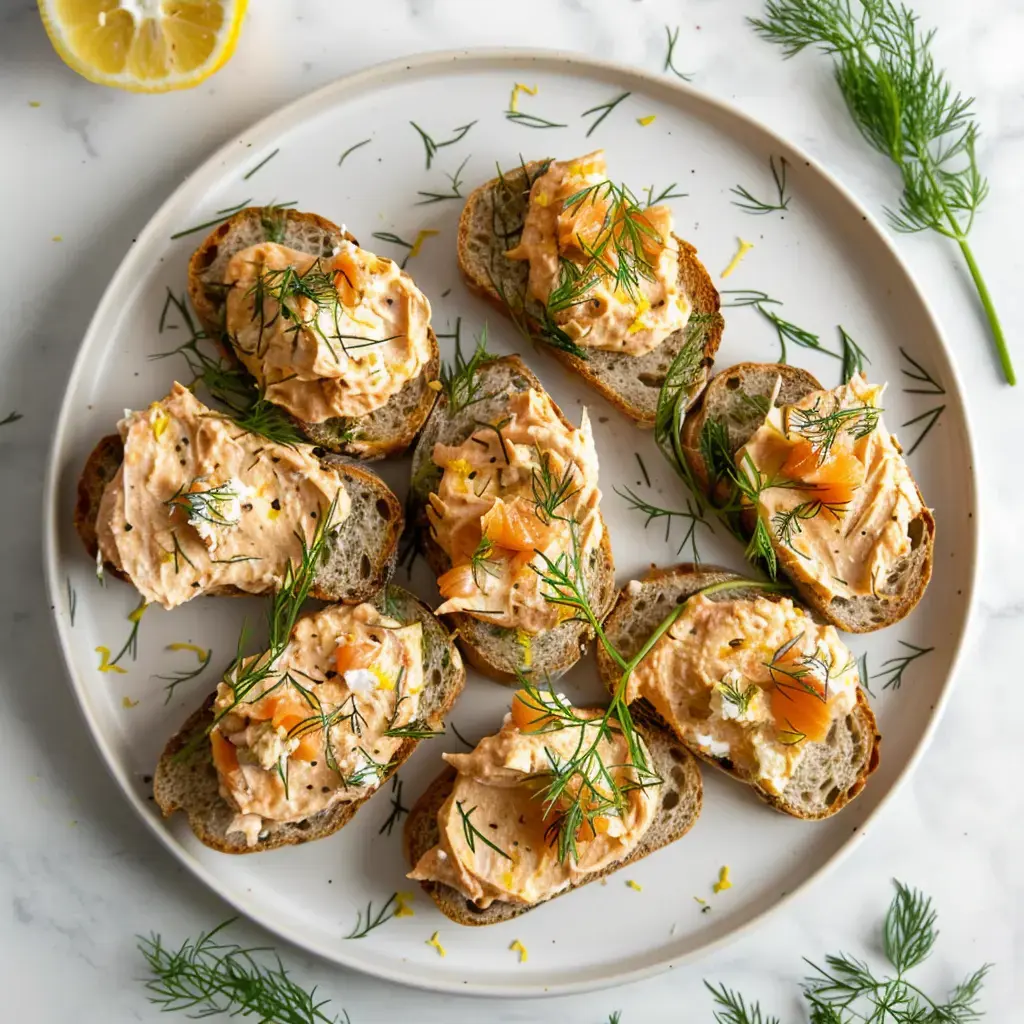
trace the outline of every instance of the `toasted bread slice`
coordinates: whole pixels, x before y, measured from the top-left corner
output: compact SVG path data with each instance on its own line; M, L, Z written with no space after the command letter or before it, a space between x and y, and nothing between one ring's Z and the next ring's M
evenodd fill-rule
M321 216L289 209L251 207L238 212L214 230L193 253L188 268L188 293L206 332L218 340L225 355L233 358L230 342L224 334L226 291L224 279L228 262L239 251L262 242L276 242L310 255L330 257L343 239L358 244L351 234ZM296 426L309 440L330 450L366 460L399 455L410 446L433 406L436 394L427 384L437 378L439 367L438 345L433 330L428 328L431 356L419 375L372 413L358 418L336 417L318 424L295 420Z
M167 745L159 761L153 781L154 799L166 818L178 810L186 812L191 829L204 844L225 853L247 854L310 841L332 834L346 824L366 801L380 790L421 741L407 738L395 755L394 763L376 790L357 801L337 805L301 821L290 823L269 823L253 848L248 846L242 833L226 831L235 813L220 794L217 774L212 762L209 741L194 742L196 737L203 737L213 720L213 695L191 715ZM446 629L416 597L395 585L375 598L376 607L407 624L417 621L422 625L425 688L422 695L423 720L431 727L438 730L464 684L466 671Z
M390 578L396 561L398 539L403 529L403 511L397 498L376 474L325 453L321 464L336 471L351 499L351 510L330 543L328 556L320 567L311 595L321 600L355 604L371 599ZM123 458L123 443L117 434L102 438L88 458L78 483L74 521L76 529L90 557L96 558L98 550L96 521L104 489L117 472ZM232 586L209 592L232 597L244 594ZM122 580L132 582L108 562L103 569Z
M449 557L433 539L426 515L427 496L438 487L443 471L432 462L433 446L439 442L450 445L462 444L482 423L499 419L507 407L508 395L533 388L543 392L542 384L517 355L487 361L478 371L477 378L483 398L451 417L447 398L442 394L417 443L413 457L410 493L410 516L423 539L427 562L437 577L452 568ZM528 667L525 662L527 652L517 639L516 630L500 627L460 612L447 616L458 637L458 643L467 661L480 672L500 682L515 683L517 670L534 671L556 678L578 661L591 634L586 624L571 620L531 639ZM585 572L590 602L599 620L607 614L614 601L614 566L608 532L605 526L600 546L594 552ZM554 409L567 428L572 426L556 405Z
M581 881L551 898L556 898L606 876L683 837L699 817L702 805L702 779L696 762L668 730L640 720L635 723L651 754L653 768L664 781L659 793L659 805L654 820L638 845L627 857L587 876ZM456 776L455 768L448 767L430 785L411 810L404 829L404 850L409 864L414 866L422 855L439 842L438 812L450 793ZM517 917L542 904L530 906L497 901L483 910L453 887L433 881L421 881L421 885L447 917L462 925L479 926L499 923Z
M785 814L804 819L824 819L838 812L863 789L868 777L878 767L880 742L875 717L862 691L858 689L857 704L844 720L834 723L825 741L819 742L806 741L805 754L781 796L768 793L751 775L732 763L728 758L711 756L681 740L691 753L742 782L749 784L761 799ZM623 590L603 627L611 643L627 660L636 653L672 608L697 591L712 584L743 577L719 567L683 563L672 567L652 569L642 581L629 583ZM598 669L603 682L613 692L621 674L605 651L598 650ZM711 600L732 600L762 596L776 601L779 597L759 591L731 590L712 595ZM666 729L670 728L644 698L633 704Z
M550 161L533 161L482 185L470 194L460 218L458 237L458 263L467 286L516 321L545 350L581 376L615 406L645 428L653 428L660 389L674 361L686 350L685 361L692 366L688 386L691 403L705 385L724 330L718 293L692 245L676 237L680 255L679 285L693 306L689 323L647 354L636 356L588 348L585 359L545 342L539 330L541 306L527 297L528 262L506 258L505 252L516 244L523 225L532 183L546 168Z
M823 390L822 385L806 371L783 364L741 363L716 375L687 415L681 431L682 446L695 481L713 501L721 502L728 493L721 482L713 481L701 450L700 437L706 422L713 418L724 424L728 432L730 455L734 456L760 426L764 416L751 400L769 401L777 378L781 376L782 386L775 405L792 404L812 391ZM837 628L850 632L869 632L889 626L907 616L922 598L932 574L935 528L935 520L926 506L908 528L912 549L892 570L874 595L848 597L831 595L806 573L801 558L785 545L772 538L779 565L793 583L803 600ZM740 515L740 527L749 536L756 522L753 511Z

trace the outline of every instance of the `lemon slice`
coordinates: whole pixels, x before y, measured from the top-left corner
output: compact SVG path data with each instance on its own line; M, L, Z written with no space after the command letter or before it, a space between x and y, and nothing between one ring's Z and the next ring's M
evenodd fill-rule
M38 0L43 23L56 50L67 65L91 81L138 92L158 92L193 87L212 75L229 59L235 49L247 0Z

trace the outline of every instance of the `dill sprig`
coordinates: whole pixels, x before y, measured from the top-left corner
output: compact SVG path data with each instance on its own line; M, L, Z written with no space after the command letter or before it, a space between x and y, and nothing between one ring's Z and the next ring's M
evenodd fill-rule
M575 486L577 468L575 462L569 460L560 476L553 472L551 468L550 452L535 448L539 464L532 469L531 478L531 485L537 518L546 525L561 517L558 510L571 498L579 492L580 488Z
M470 559L471 574L475 585L483 592L485 588L486 577L499 578L501 574L500 563L491 558L494 546L491 540L486 537L482 536Z
M481 368L497 358L487 351L488 328L485 322L472 355L466 361L461 348L461 317L457 317L454 335L455 345L454 360L450 363L442 363L439 376L441 384L449 405L449 414L453 415L472 405L490 398L494 394L482 394L483 383L477 378Z
M239 493L226 483L205 489L197 489L196 485L204 478L197 477L187 484L183 483L164 504L173 510L179 508L186 512L189 520L198 519L217 526L229 526L238 525L239 519L230 517L231 504L239 499Z
M760 200L755 197L745 188L741 186L734 187L730 191L739 196L742 201L733 200L732 204L750 213L760 215L787 209L791 198L786 192L786 182L788 162L785 158L780 156L779 166L776 167L774 156L770 155L769 162L777 193L777 198L775 202Z
M921 31L915 12L893 0L862 0L856 13L848 0L767 0L764 19L750 19L754 29L765 38L782 46L787 58L812 45L834 57L835 79L853 120L868 144L891 159L901 174L903 188L897 209L886 209L892 227L901 232L935 231L958 243L989 322L998 357L1007 383L1017 383L1002 326L968 240L978 209L988 194L988 183L978 169L975 150L979 131L973 112L973 98L954 91L943 71L937 68L930 47L936 30Z
M275 148L273 151L243 176L243 180L248 180L271 160L280 152L280 148Z
M116 656L109 661L109 667L117 666L126 654L130 654L133 661L137 660L138 646L138 638L142 619L148 605L143 597L139 604L128 616L131 626L130 633L124 644Z
M195 651L199 663L196 669L175 672L169 675L156 675L155 678L165 682L165 705L169 703L177 686L196 678L203 673L209 664L212 656L212 649L207 649L201 652Z
M720 293L736 297L723 302L723 306L730 307L752 306L775 328L780 347L780 355L777 362L787 364L787 342L823 353L838 359L842 358L840 354L822 345L819 336L790 322L766 307L770 305L782 306L780 301L769 297L766 293L752 290L725 290Z
M248 198L235 205L215 211L217 216L209 221L183 229L171 235L171 240L176 240L204 229L221 224L227 218L247 207L252 203L252 199ZM274 209L278 210L296 206L298 201L277 202L273 201L265 205L264 209Z
M386 834L390 836L395 825L405 816L409 814L409 809L402 802L402 793L403 783L397 774L392 777L391 809L389 815L378 830L378 834Z
M670 510L655 505L641 498L630 487L615 488L615 491L629 503L629 507L646 516L645 529L656 519L665 518L665 542L669 540L673 520L678 519L688 525L677 549L677 555L689 544L691 549L692 559L695 563L700 563L700 558L696 542L696 529L699 524L714 532L710 523L704 518L703 510L697 511L690 499L686 500L686 510Z
M674 64L674 55L680 32L679 25L673 29L666 24L665 29L667 44L667 48L663 71L672 73L681 80L688 82L692 81L693 75L679 71Z
M392 894L380 909L374 915L372 901L368 902L365 911L365 920L363 911L357 911L357 921L351 932L343 938L347 940L362 939L373 930L394 917L399 909L396 892Z
M505 111L505 118L514 123L524 127L539 129L551 129L568 127L565 123L554 122L534 114L509 109Z
M869 405L841 407L826 411L821 406L820 397L810 409L792 408L789 413L788 429L808 441L818 457L819 465L827 461L834 445L841 434L846 433L856 440L866 437L877 428L882 409Z
M855 374L865 374L865 363L871 363L869 359L861 348L841 325L837 325L841 337L842 347L842 362L841 379L843 383L848 383Z
M838 519L845 513L848 502L836 503L823 502L819 500L811 500L800 503L789 510L775 513L771 518L777 540L794 551L793 541L802 531L802 523L815 518L824 511L829 513L833 518Z
M616 107L630 96L632 92L626 91L609 101L605 103L597 105L585 111L581 114L581 118L585 118L592 114L600 115L595 119L586 132L586 137L589 137L596 129L612 112Z
M341 167L349 155L350 155L357 150L372 142L372 138L367 138L347 148L341 155L338 162L338 167Z
M938 421L945 409L945 405L943 404L925 412L901 424L901 427L908 427L924 421L923 428L906 453L907 458L914 453Z
M723 679L716 687L725 702L737 708L739 714L746 714L752 700L759 688L756 684L752 684L742 691L737 684Z
M0 426L3 426L11 424L23 418L23 414L16 411L12 411L4 417L0 422Z
M876 678L885 678L882 689L899 689L902 685L904 671L917 659L933 651L935 647L919 647L911 643L900 640L900 645L912 653L887 659L883 664Z
M643 190L646 195L646 208L650 208L672 199L687 197L689 193L681 193L673 191L677 186L677 183L673 182L662 190L657 196L654 196L654 185L647 186Z
M450 183L450 191L446 193L440 193L418 190L417 195L424 197L414 205L427 205L452 199L459 199L464 198L460 190L463 183L460 175L471 156L467 156L453 174L445 174Z
M231 919L193 940L187 940L176 950L166 947L160 935L138 936L138 947L150 972L145 985L151 1003L159 1006L163 1012L192 1012L191 1016L205 1018L220 1014L228 1016L251 1016L281 1024L341 1024L342 1019L324 1012L330 1000L317 1000L315 987L308 991L293 980L277 955L264 948L245 948L221 941L220 934L236 920ZM345 1023L349 1016L342 1010Z
M435 140L422 128L414 122L409 122L419 135L423 143L426 157L426 169L429 170L439 149L452 145L462 140L469 131L477 122L475 120L465 125L452 129L453 134L451 138L439 142Z
M901 346L900 355L910 364L911 369L901 368L901 373L912 381L916 382L923 386L914 388L908 387L902 388L903 392L908 394L945 395L946 391L939 381L935 378L917 361L910 356Z
M512 857L491 840L472 823L471 816L477 809L476 805L467 811L463 807L461 800L456 802L456 808L461 820L464 836L470 851L475 853L477 839L505 859L511 861Z

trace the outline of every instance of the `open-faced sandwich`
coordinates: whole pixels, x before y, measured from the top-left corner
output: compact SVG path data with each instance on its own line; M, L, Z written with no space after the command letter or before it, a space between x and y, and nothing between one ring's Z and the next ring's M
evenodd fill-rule
M379 478L364 469L317 455L312 447L276 444L239 428L231 419L205 406L186 388L176 383L167 397L141 411L130 412L118 424L119 434L102 439L89 457L79 482L74 524L97 566L133 584L145 600L170 609L203 594L260 594L276 590L319 527L327 529L326 547L312 586L314 597L351 603L367 600L382 586L392 569L403 516L398 500Z
M636 665L628 681L625 700L670 728L689 751L752 787L759 796L780 811L799 818L820 819L836 813L861 791L878 764L880 740L873 713L859 685L857 662L832 625L823 625L788 597L720 569L689 564L653 570L642 580L626 585L604 627L609 642L628 660L641 651L655 626L681 604L681 612ZM597 655L602 680L613 693L621 680L621 667L602 648Z
M436 394L428 385L438 377L438 352L428 300L403 270L391 260L360 248L350 234L320 216L287 209L247 208L216 228L194 253L189 266L189 295L204 327L245 367L262 397L286 411L306 437L318 445L364 459L400 454L411 444L430 411Z
M632 722L628 738L615 718L600 708L575 709L560 695L530 687L517 692L500 731L481 740L470 754L444 754L450 767L431 784L410 813L405 828L405 848L412 872L445 915L462 925L497 924L637 860L686 834L701 812L702 786L698 765L665 729Z
M599 509L598 462L586 410L578 429L572 426L518 356L491 359L480 346L468 364L457 353L457 370L444 375L446 386L420 438L414 455L411 494L428 559L445 602L436 611L450 618L465 657L475 668L500 681L513 682L520 671L558 675L576 662L594 628L557 597L549 581L565 579L583 587L598 623L608 612L614 599L614 569L609 538Z
M226 853L256 852L325 837L343 826L413 752L419 740L436 734L465 681L461 660L447 632L418 599L392 585L371 604L334 605L289 621L271 620L271 648L260 655L237 659L204 705L191 716L163 752L154 779L154 798L165 815L184 810L195 835L206 845ZM287 608L295 613L302 603L301 582L309 567L307 558L295 571Z
M867 632L892 624L907 615L923 596L932 571L935 523L895 439L886 429L882 416L882 386L868 384L859 374L837 389L824 389L809 373L786 365L745 363L717 374L685 419L681 433L682 448L694 480L749 544L748 553L760 558L773 573L776 565L788 575L805 601L831 623L849 632Z
M609 181L602 150L571 161L533 161L488 182L471 193L460 219L458 261L467 285L511 316L517 325L643 427L654 426L660 388L667 377L677 382L692 402L705 383L723 332L718 293L691 245L674 235L672 211L666 206L643 204L627 187Z

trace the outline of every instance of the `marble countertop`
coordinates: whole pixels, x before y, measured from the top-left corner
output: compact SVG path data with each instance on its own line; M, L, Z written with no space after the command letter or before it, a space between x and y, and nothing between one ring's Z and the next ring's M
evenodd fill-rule
M730 100L817 157L876 213L896 196L893 170L858 139L820 58L783 61L743 23L762 6L755 0L485 0L374 0L372 21L354 3L253 3L234 60L196 90L148 98L93 86L63 67L48 44L34 2L5 0L0 3L0 121L5 127L0 179L5 200L3 276L0 280L0 418L15 409L24 417L0 429L0 491L6 496L0 533L2 658L0 786L0 976L11 1020L101 1022L163 1019L144 997L134 935L155 930L177 941L227 917L226 907L180 867L132 814L101 764L68 692L51 628L41 569L40 508L43 465L68 370L93 309L128 245L171 190L216 147L257 118L337 76L385 59L419 51L483 45L547 46L574 50L658 70L664 57L664 25L681 25L678 61L708 93ZM980 601L954 693L928 752L852 857L760 928L702 961L626 988L536 1002L465 1000L395 987L281 950L301 980L315 981L358 1024L402 1019L443 1022L552 1020L596 1024L621 1009L623 1023L712 1019L704 977L738 987L786 1020L799 1019L800 957L873 950L894 877L921 888L937 901L942 937L922 976L942 989L984 961L996 962L983 999L990 1021L1009 1020L1020 1012L1024 966L1024 792L1019 785L1024 752L1014 714L1020 670L1012 654L1024 612L1024 531L1010 529L982 545ZM960 89L978 95L979 161L993 189L971 237L1022 370L1024 208L1017 179L1024 156L1024 8L998 0L933 0L916 4L941 31L934 47ZM955 248L935 236L901 237L896 242L935 308L967 386L968 411L975 431L983 524L992 532L1024 496L1024 477L1005 455L1024 392L1000 384L979 308ZM251 925L237 926L239 941L261 944L269 938Z

